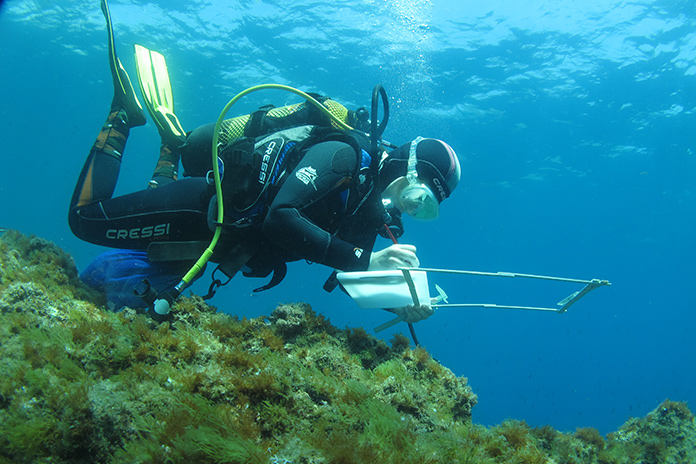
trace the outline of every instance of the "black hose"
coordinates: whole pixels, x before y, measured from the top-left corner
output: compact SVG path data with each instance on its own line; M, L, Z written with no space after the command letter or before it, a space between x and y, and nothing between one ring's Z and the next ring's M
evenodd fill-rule
M377 154L378 154L378 144L387 125L389 117L389 105L387 95L385 89L378 83L374 88L372 93L371 110L371 128L370 132L371 146L371 150L373 158L372 162L377 167L379 162ZM378 121L378 106L380 97L382 99L383 111L383 117L382 122Z

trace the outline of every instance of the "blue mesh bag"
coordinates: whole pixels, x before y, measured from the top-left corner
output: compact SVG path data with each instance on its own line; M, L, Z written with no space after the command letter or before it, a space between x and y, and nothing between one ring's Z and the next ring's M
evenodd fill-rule
M118 249L105 252L96 257L80 275L81 280L90 286L106 294L109 308L113 310L118 310L125 306L138 309L147 307L143 300L132 292L142 283L143 279L148 279L153 288L164 289L176 285L191 266L190 261L158 262L152 262L148 260L146 251Z

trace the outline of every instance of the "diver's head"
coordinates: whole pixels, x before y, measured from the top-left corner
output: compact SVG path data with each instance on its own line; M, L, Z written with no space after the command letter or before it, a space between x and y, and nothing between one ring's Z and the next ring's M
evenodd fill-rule
M382 160L379 171L380 183L384 188L382 196L385 203L417 219L429 220L436 219L439 214L439 204L450 195L459 183L461 172L460 163L454 150L446 143L441 140L417 137L418 138L392 151Z

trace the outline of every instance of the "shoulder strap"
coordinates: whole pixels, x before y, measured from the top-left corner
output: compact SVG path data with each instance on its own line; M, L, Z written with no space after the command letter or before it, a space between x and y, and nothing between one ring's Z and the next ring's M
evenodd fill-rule
M250 114L249 119L244 129L244 135L247 137L257 137L266 133L264 130L264 120L267 114L270 110L274 108L274 105L267 105L260 108L256 111Z

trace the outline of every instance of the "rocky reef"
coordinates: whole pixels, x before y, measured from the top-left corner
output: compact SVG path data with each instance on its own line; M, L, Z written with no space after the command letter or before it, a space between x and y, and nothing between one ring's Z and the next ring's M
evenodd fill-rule
M550 427L531 428L521 421L509 420L489 429L471 422L471 411L477 400L466 380L435 361L424 349L411 347L405 337L397 334L388 345L360 328L338 329L304 303L279 305L268 318L242 319L218 312L195 295L179 299L172 321L158 325L130 308L116 313L105 310L105 297L81 284L73 260L55 245L42 239L7 230L0 238L0 463L545 463L596 463L600 464L696 462L696 424L686 404L667 400L645 417L632 419L606 438L590 427L563 434Z

